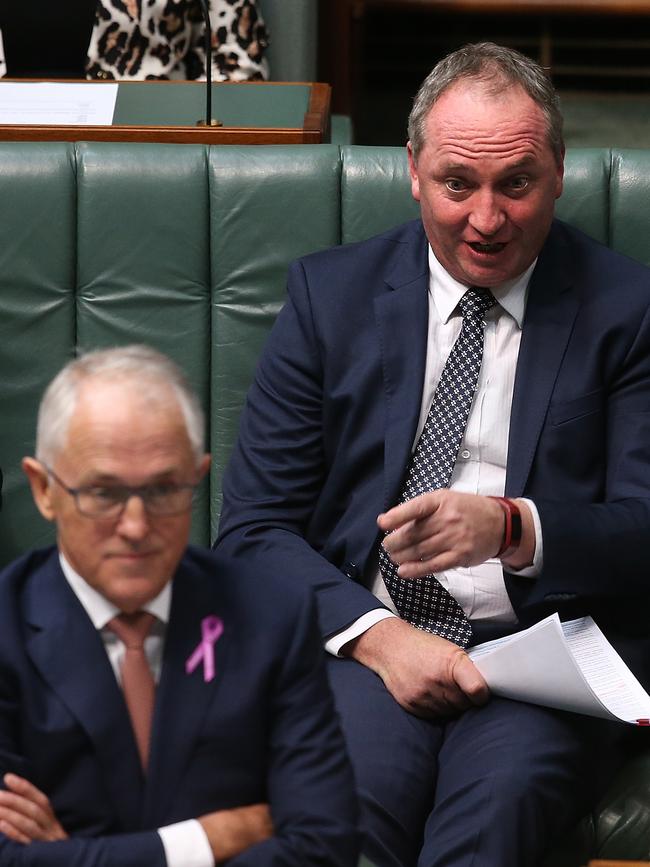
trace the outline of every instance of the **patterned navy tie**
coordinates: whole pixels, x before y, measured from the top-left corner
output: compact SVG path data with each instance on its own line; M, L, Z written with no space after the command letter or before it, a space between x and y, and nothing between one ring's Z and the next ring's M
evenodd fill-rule
M487 289L469 288L459 302L463 317L462 328L444 366L422 433L409 463L399 504L436 489L448 487L459 449L465 432L482 362L484 331L484 314L497 302ZM432 574L419 579L401 579L397 574L397 568L380 545L379 564L383 579L401 617L420 629L439 635L464 648L471 640L471 626L460 605Z

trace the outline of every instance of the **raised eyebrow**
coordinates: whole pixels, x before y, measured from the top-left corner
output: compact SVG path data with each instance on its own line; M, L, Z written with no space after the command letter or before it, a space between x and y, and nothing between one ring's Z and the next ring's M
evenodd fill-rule
M504 168L504 174L525 170L529 170L535 163L535 157L526 155L516 162ZM455 173L473 173L473 165L462 162L460 163L448 163L442 166L440 170L442 174Z
M534 160L526 158L504 169L503 177L516 175L520 173L529 173L534 166Z
M465 174L472 171L467 165L461 164L448 164L443 166L441 170L441 174L445 176L451 174Z

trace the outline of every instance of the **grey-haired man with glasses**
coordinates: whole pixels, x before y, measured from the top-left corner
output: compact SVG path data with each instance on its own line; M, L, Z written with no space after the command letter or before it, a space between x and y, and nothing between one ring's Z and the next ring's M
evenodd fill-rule
M229 865L355 865L357 852L353 784L324 673L311 596L270 575L248 574L246 567L188 545L193 494L210 466L203 444L205 423L199 402L172 361L147 347L133 346L87 354L67 365L46 390L38 415L36 455L22 461L37 507L45 518L56 523L57 546L23 556L0 574L0 782L0 865L159 867L207 867L227 861Z
M84 516L94 518L119 518L130 500L135 497L141 500L147 513L151 516L173 516L189 511L197 485L162 482L137 486L93 484L80 487L69 487L44 461L43 466L51 478L74 498L78 511Z

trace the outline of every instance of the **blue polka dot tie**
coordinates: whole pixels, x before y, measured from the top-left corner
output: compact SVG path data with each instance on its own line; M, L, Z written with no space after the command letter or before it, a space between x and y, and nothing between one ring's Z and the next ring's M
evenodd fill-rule
M399 504L436 489L448 487L457 456L465 431L477 383L483 355L484 314L497 302L487 289L469 288L459 302L463 317L462 328L445 364L420 438L410 460ZM401 579L397 574L397 568L380 545L379 564L383 579L401 617L420 629L439 635L463 647L467 646L471 638L471 626L460 605L432 574L419 579Z

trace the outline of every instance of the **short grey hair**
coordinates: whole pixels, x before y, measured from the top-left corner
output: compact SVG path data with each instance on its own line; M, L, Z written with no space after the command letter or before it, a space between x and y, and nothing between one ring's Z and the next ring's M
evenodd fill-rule
M520 86L540 108L545 117L548 140L557 163L561 163L564 148L562 127L563 123L559 98L547 72L536 62L515 50L487 42L464 46L443 58L434 68L424 81L416 95L408 123L408 133L415 160L425 144L427 117L434 104L444 92L459 81L470 79L483 83L496 94L509 86Z
M82 384L92 380L108 382L124 381L141 391L144 404L158 400L170 390L176 398L184 419L189 440L197 465L204 454L205 434L205 417L199 401L179 367L167 356L143 344L126 346L88 352L71 361L59 372L46 389L39 407L36 436L36 458L49 464L65 445L71 420L77 404Z

